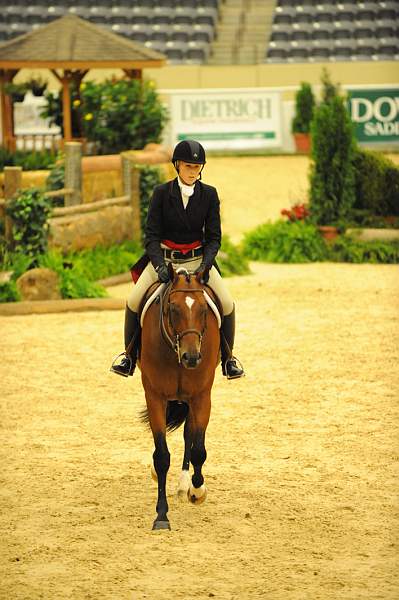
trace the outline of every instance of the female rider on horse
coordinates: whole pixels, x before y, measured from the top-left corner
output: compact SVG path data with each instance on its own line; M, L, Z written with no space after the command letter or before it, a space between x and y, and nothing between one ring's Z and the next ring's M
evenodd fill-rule
M169 280L168 262L172 262L174 268L183 267L193 273L203 272L208 273L209 280L205 281L219 298L223 311L221 354L223 374L229 379L242 377L244 372L236 358L232 354L235 331L235 310L233 300L222 279L214 263L221 241L220 205L218 195L215 188L201 182L201 173L206 162L205 151L201 144L193 140L185 140L178 143L174 150L172 161L178 175L174 180L155 187L149 208L145 232L145 244L147 263L128 298L125 314L125 352L119 364L112 364L111 371L123 376L132 375L136 365L140 327L138 313L143 296L151 284L158 280L166 284Z

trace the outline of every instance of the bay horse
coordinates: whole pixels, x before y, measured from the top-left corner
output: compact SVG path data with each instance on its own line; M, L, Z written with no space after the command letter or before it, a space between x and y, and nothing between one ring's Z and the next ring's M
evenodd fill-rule
M166 432L176 429L184 423L184 455L178 491L180 498L187 495L189 501L195 504L201 504L207 497L202 468L206 459L205 436L211 409L211 390L214 380L215 370L219 361L220 337L218 318L207 302L206 295L213 292L202 282L207 279L203 272L193 275L184 269L175 270L169 263L170 282L155 302L146 311L142 325L140 358L138 362L141 372L147 407L142 416L143 420L149 422L154 439L155 449L153 456L153 477L158 483L157 514L152 530L171 529L167 514L166 480L170 462L170 455L166 440ZM194 470L191 480L189 475L190 461ZM214 295L212 301L218 302Z

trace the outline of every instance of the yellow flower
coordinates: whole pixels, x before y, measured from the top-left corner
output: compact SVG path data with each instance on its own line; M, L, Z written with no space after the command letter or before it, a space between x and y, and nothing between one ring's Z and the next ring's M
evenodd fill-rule
M75 99L73 102L73 106L76 107L80 106L81 103L79 99Z
M155 86L155 82L153 80L149 80L148 85L150 88L154 88Z
M86 86L86 85L85 83L81 83L79 87L80 90L84 90Z
M93 114L91 113L87 113L84 117L85 120L88 121L92 120L93 118Z

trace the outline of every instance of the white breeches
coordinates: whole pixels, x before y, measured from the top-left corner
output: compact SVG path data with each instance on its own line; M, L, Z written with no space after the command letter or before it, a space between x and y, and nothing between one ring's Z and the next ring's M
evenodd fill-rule
M139 309L141 301L146 291L150 285L158 280L157 274L150 261L133 287L127 299L127 304L132 311L137 313ZM228 315L232 312L234 305L232 297L230 293L225 285L224 281L214 266L209 270L209 280L208 284L218 297L222 305L224 316ZM175 270L182 266L190 272L194 272L197 267L201 264L202 257L198 257L191 260L177 263L172 263ZM166 263L172 262L166 259Z

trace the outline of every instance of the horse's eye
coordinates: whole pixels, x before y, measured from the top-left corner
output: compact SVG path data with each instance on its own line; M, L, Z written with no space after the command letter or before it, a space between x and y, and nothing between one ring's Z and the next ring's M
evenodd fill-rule
M175 304L170 304L170 312L174 315L178 315L180 312L180 308Z

